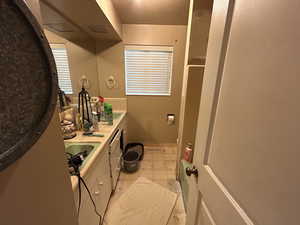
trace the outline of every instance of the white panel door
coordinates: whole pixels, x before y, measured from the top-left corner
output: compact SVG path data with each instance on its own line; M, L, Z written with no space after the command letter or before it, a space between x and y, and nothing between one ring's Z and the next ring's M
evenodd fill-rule
M300 201L300 150L300 41L300 31L299 27L300 19L300 0L250 0L216 0L214 4L208 51L198 123L195 151L195 164L199 172L198 181L198 188L201 197L198 217L199 225L215 224L220 225L299 225L300 221L298 206Z

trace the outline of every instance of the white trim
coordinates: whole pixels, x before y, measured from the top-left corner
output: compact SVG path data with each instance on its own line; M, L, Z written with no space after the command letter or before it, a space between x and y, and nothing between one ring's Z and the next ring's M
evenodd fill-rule
M214 173L211 168L207 165L204 166L204 167L207 172L212 179L223 193L241 217L247 225L254 225L254 224L251 219L250 219L246 213L235 200L231 194L229 193L227 189Z
M160 51L173 52L173 46L159 46L137 45L126 45L125 48L125 50L134 50L151 51Z
M192 65L187 65L188 69L189 68L193 67L192 68L194 67L195 69L195 67L200 68L205 68L205 65L194 65L190 64Z
M207 206L205 202L202 200L201 203L202 206L206 213L206 214L210 221L212 225L216 225L216 223L213 218L210 211Z

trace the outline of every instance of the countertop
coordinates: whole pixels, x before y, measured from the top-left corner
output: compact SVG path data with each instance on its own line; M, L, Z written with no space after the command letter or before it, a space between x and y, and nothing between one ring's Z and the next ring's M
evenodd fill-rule
M81 131L76 132L77 136L74 138L69 140L65 140L66 143L83 142L101 142L97 149L95 149L89 159L81 169L80 172L81 172L81 176L84 177L87 173L92 164L94 163L97 157L104 148L108 142L110 138L114 133L121 122L122 122L126 115L126 111L113 111L117 113L122 113L121 116L113 121L113 125L104 125L100 123L99 124L99 131L93 133L98 134L102 134L105 136L103 137L95 137L83 136L83 132ZM71 176L71 180L73 192L77 187L78 185L78 178L75 176Z

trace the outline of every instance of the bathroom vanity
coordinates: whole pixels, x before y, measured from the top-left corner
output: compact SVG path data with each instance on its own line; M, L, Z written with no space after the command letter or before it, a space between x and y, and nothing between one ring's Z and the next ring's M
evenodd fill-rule
M119 112L114 114L113 126L105 125L100 125L99 132L95 132L95 134L103 134L105 137L95 137L83 136L81 132L77 132L77 136L71 140L65 141L66 146L81 144L96 146L85 159L80 169L80 172L89 189L98 211L102 217L103 217L111 196L116 186L120 174L120 170L122 151L127 142L126 133L127 135L126 116L126 112ZM93 204L86 189L85 189L83 184L81 184L81 205L79 215L79 225L87 225L98 224L100 218L95 213ZM79 202L79 187L78 178L75 176L71 176L72 186L75 202L78 209Z

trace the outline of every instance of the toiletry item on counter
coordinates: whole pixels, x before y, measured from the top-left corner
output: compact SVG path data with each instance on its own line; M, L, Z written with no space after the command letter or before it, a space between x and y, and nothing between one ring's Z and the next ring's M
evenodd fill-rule
M98 119L98 115L97 112L92 112L92 116L93 126L94 131L99 131Z
M94 96L90 98L91 105L91 109L92 113L95 112L93 113L98 113L100 109L99 102L99 97Z
M76 136L75 130L76 130L75 120L74 115L74 111L76 111L70 105L68 109L65 108L65 110L59 113L59 117L61 122L60 121L61 129L63 134L64 140L71 139Z
M104 135L102 134L95 134L92 132L87 132L83 133L84 136L93 137L104 137Z
M104 98L102 96L99 96L95 97L91 97L92 113L92 114L97 115L97 118L98 122L103 121L105 121L104 110Z
M104 103L105 121L106 120L108 125L113 125L113 116L112 105L107 103Z
M104 105L104 101L105 99L101 96L99 96L100 108L99 112L101 113L99 114L98 115L98 122L103 121L105 120Z
M78 113L77 112L75 120L76 124L77 130L82 130L83 129L83 125L81 115L82 114Z
M192 163L193 154L192 145L191 143L188 143L185 148L184 151L183 156L184 160L186 160L188 162Z
M92 129L93 125L93 124L87 121L86 120L83 124L83 132L85 133L89 133L94 131Z
M65 120L64 120L62 121L61 122L61 129L63 136L64 140L66 140L74 138L76 135L76 131L75 133L76 128L73 122Z

